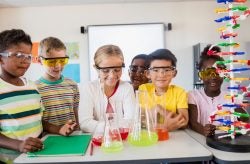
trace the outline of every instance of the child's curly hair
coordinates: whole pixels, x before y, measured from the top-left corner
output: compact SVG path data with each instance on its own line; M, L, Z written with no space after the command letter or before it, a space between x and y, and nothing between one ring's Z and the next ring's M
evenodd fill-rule
M224 59L218 55L212 54L212 55L207 53L210 52L208 51L215 53L221 52L221 51L220 47L211 45L212 44L210 44L206 46L201 53L200 60L197 66L197 69L200 70L201 70L202 67L204 62L208 60L212 59L216 61L223 61Z
M147 69L148 69L150 64L149 61L150 63L149 58L149 56L145 54L139 54L137 55L132 59L131 64L135 61L134 60L138 59L142 59L146 62L144 64L146 68Z
M18 29L13 29L9 30L6 30L1 32L0 35L0 52L2 52L8 49L12 46L14 45L18 45L20 43L24 43L32 46L32 42L30 36L23 31L24 30Z

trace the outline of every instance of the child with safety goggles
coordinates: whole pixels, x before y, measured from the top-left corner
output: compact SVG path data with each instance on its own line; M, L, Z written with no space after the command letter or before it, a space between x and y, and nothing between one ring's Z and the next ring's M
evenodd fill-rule
M133 87L128 82L121 80L122 73L123 73L122 69L125 67L124 62L124 58L122 50L118 46L114 45L103 45L96 50L94 57L94 67L98 74L98 79L85 84L82 89L84 91L84 95L81 98L81 103L82 107L79 111L79 118L81 130L85 132L90 132L94 134L98 132L102 134L104 132L105 120L105 115L108 113L117 113L119 116L118 120L125 120L128 124L133 117L135 105L135 97ZM116 105L121 104L118 106Z
M172 131L177 129L186 127L188 120L188 113L187 94L185 90L178 86L171 84L172 79L176 76L177 72L176 67L177 60L175 56L172 52L167 49L159 49L149 54L149 67L146 73L147 77L150 79L152 83L143 84L139 86L139 90L146 91L152 103L154 100L154 98L160 99L164 99L164 104L160 104L161 106L161 110L166 110L166 112L157 111L159 117L164 117L166 121L164 122L165 130Z
M44 72L43 76L38 80L36 82L39 92L42 96L42 98L45 108L43 115L43 120L49 121L51 123L58 126L61 126L67 123L71 125L72 129L76 129L78 126L78 119L79 97L79 91L77 83L70 79L62 75L62 72L65 66L68 62L69 58L66 54L66 48L63 42L57 38L53 37L49 37L42 40L39 45L39 63L43 66Z
M149 81L149 80L146 75L146 70L147 70L149 66L149 62L148 55L144 54L141 54L137 55L132 59L131 64L129 67L129 73L130 81L133 86L134 90L138 90L139 86L142 84L148 83Z
M215 65L216 61L222 61L225 59L215 54L222 51L218 46L207 45L204 49L201 55L198 67L199 72L198 74L204 84L204 88L197 90L190 91L188 94L189 114L189 122L190 128L197 132L206 136L214 135L216 127L208 122L210 116L213 112L217 110L218 105L227 103L225 99L226 91L223 91L221 88L223 81L223 77L219 76L219 72L226 69L226 65ZM246 111L241 108L236 108L235 111L245 113Z
M217 55L213 54L207 54L210 52L216 53L221 52L220 48L216 46L207 45L204 49L201 55L198 67L199 72L198 74L200 78L204 84L204 88L197 90L190 91L188 94L189 114L189 122L190 128L206 136L210 136L214 134L215 130L215 126L208 122L210 116L213 112L217 110L217 106L225 102L224 96L225 92L221 91L221 87L223 80L223 78L219 76L218 72L217 72L215 67L213 67L216 61L223 61L223 58Z
M52 133L64 135L69 135L72 131L71 126L66 125L59 127L42 120L42 115L44 108L41 102L41 96L37 90L36 85L31 81L23 77L23 76L29 67L31 62L31 57L32 43L29 35L22 30L18 29L13 29L11 30L7 30L0 32L0 64L1 68L0 79L0 161L11 163L14 158L22 152L31 152L39 150L43 148L43 143L38 137L40 136L43 130Z
M225 97L226 93L225 91L222 91L221 86L223 82L223 77L220 77L219 72L227 68L225 65L215 65L216 61L222 61L225 59L215 54L222 50L217 46L207 45L204 49L201 55L198 67L199 72L198 74L204 84L204 88L197 90L190 91L188 94L189 114L189 122L190 128L203 135L208 136L214 135L216 127L208 122L209 121L209 117L213 112L217 110L217 105L226 103ZM214 54L211 54L212 51Z

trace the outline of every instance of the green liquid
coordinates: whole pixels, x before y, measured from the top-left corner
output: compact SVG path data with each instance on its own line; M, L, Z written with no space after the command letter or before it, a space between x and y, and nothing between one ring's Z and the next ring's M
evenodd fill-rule
M113 141L115 142L112 142L109 144L102 143L101 148L102 151L109 153L121 151L123 148L123 143L118 141Z
M138 146L149 146L154 144L157 143L158 139L158 137L157 133L153 132L149 133L152 135L149 135L147 131L141 131L141 133L137 136L135 137L137 138L133 137L133 133L129 134L128 138L128 142L133 145Z

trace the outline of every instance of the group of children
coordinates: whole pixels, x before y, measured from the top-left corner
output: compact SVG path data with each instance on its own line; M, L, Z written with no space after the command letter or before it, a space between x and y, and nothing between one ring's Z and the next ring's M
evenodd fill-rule
M171 84L171 80L177 75L177 60L174 54L170 51L166 49L159 49L147 55L141 54L134 57L129 68L130 83L120 80L125 65L123 53L119 47L114 45L105 45L97 49L94 58L94 67L98 74L98 79L90 82L84 85L82 90L83 92L80 97L78 86L74 81L62 76L63 67L67 64L69 58L66 54L66 47L59 39L52 37L45 38L40 42L39 49L39 61L44 69L44 75L34 83L23 77L31 63L32 55L31 56L32 43L30 37L22 30L13 29L4 31L0 33L0 62L1 66L0 83L0 150L1 154L6 149L10 149L22 152L36 151L43 148L43 144L40 138L44 132L58 134L66 136L71 134L75 130L80 130L93 133L98 129L104 129L105 121L105 113L111 113L116 112L114 108L116 102L122 102L122 114L125 119L133 119L136 103L134 90L140 90L145 91L150 94L167 97L164 109L168 111L164 116L167 119L165 127L169 131L187 127L188 123L192 129L206 136L214 134L215 126L208 123L208 117L212 111L216 110L217 105L223 103L224 99L224 95L220 88L223 80L216 72L208 73L207 70L213 66L216 61L223 60L220 56L206 54L211 47L207 47L202 54L199 66L200 77L204 82L204 89L192 91L188 93L183 89L175 85ZM217 47L212 47L215 52L221 50Z

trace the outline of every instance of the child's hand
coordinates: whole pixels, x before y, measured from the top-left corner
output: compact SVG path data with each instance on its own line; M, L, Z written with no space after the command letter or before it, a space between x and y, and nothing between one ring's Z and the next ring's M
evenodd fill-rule
M77 124L72 121L73 120L68 120L67 123L60 128L59 133L60 134L64 136L67 136L71 134L75 129Z
M181 114L176 115L175 113L171 112L169 112L166 117L167 127L168 131L172 131L180 128L186 125L186 121L183 115Z
M215 134L216 126L211 124L206 124L203 129L203 133L205 137L206 136L207 138L207 136L211 136Z
M31 152L43 149L43 144L41 140L37 138L34 138L30 137L25 140L20 142L19 146L18 147L19 151L24 153L29 152Z
M180 122L178 130L179 128L183 128L183 129L187 127L188 121L187 119L186 121L185 115L184 117L183 113L178 113L180 114L176 114L180 117Z

